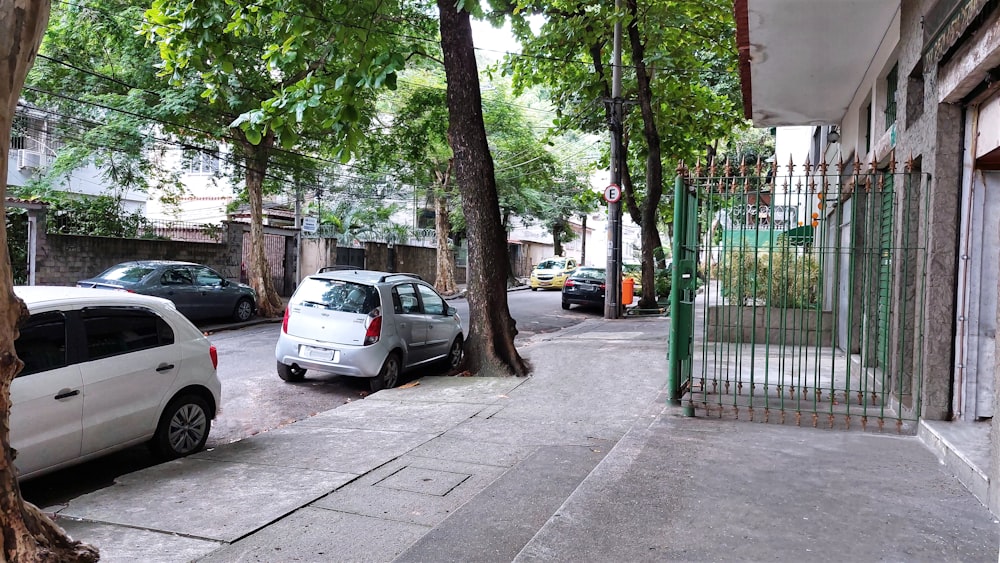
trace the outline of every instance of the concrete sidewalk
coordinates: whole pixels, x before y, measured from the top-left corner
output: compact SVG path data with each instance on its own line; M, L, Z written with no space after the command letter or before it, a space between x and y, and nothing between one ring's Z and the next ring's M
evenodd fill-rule
M592 319L564 331L536 336L519 348L535 369L530 378L423 377L415 386L384 391L282 428L119 478L115 485L74 499L67 506L47 507L74 538L98 545L104 561L746 561L997 561L1000 527L986 509L951 475L916 437L849 432L684 417L664 404L668 319L656 318Z

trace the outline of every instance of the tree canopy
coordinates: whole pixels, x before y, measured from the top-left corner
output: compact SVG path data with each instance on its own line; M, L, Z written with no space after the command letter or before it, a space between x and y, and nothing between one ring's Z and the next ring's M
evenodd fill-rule
M639 306L648 306L655 297L653 280L654 250L660 246L656 217L664 191L664 171L669 163L690 162L705 154L716 139L725 137L739 119L734 77L735 55L731 6L722 0L657 0L640 5L628 0L619 12L611 5L596 5L570 0L536 2L496 3L495 8L512 15L513 29L524 47L524 57L508 57L502 70L513 75L515 87L545 86L560 114L556 125L596 133L605 131L610 118L613 25L617 20L623 24L623 103L639 107L626 112L622 124L626 158L622 176L626 210L643 231L643 295ZM543 14L547 19L536 34L524 16L528 14ZM635 177L630 170L643 170L644 177Z

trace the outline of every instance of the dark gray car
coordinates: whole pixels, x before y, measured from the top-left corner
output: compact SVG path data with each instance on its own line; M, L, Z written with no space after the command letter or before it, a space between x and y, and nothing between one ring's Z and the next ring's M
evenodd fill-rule
M206 266L194 263L162 260L146 260L121 263L110 268L93 278L77 281L78 287L122 290L165 298L175 303L177 310L191 320L197 320L230 317L238 321L247 321L256 313L256 294L250 286L227 280L214 270Z

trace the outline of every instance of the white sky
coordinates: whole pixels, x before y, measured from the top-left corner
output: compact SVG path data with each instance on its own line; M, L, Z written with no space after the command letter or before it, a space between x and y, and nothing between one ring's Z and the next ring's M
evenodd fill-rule
M505 23L504 27L498 29L493 27L488 22L472 19L471 23L474 43L480 54L489 59L501 59L505 52L520 52L520 45L511 35L509 24Z

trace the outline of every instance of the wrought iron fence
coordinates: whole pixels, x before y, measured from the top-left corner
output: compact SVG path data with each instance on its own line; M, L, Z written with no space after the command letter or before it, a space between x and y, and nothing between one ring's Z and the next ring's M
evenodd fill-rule
M157 239L178 241L224 243L225 231L222 225L204 224L162 220L151 220L136 216L128 216L112 222L86 220L74 215L49 215L46 221L46 232L50 234L59 234L140 239Z
M688 242L697 249L698 276L705 282L694 302L691 366L681 381L685 405L696 414L745 418L752 421L882 429L891 422L899 432L911 432L920 414L921 367L923 312L919 302L925 289L926 244L919 225L928 212L927 176L891 161L883 167L856 163L834 167L801 166L696 169L687 180L688 191L697 197L697 239Z

